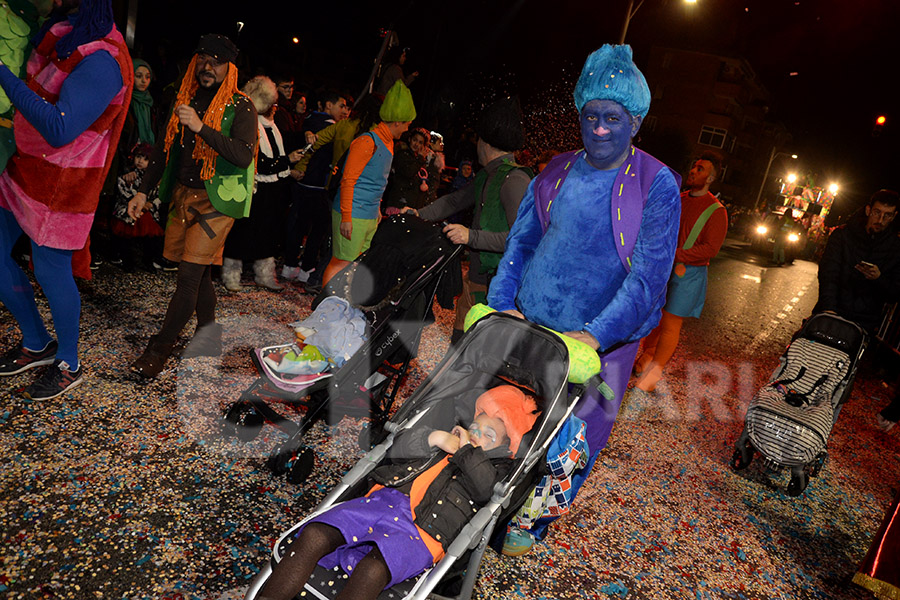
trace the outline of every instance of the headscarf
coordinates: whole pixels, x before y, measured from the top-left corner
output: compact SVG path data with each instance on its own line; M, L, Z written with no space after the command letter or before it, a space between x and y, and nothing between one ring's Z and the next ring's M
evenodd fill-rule
M537 406L533 398L524 394L519 388L511 385L502 385L490 389L479 396L475 404L475 417L483 413L492 418L498 418L504 423L512 455L516 455L522 438L532 428L538 416Z
M151 144L155 144L155 133L153 129L151 117L151 109L153 105L153 99L148 90L140 91L135 87L132 94L131 109L136 121L138 132L138 141ZM133 66L135 73L139 67L143 67L150 71L151 79L153 78L153 71L149 64L144 60L135 58L133 61Z
M593 100L611 100L619 103L633 116L645 117L650 107L651 97L650 90L645 78L632 59L632 48L627 45L612 45L606 44L587 57L574 92L574 97L577 110L581 112L585 104Z

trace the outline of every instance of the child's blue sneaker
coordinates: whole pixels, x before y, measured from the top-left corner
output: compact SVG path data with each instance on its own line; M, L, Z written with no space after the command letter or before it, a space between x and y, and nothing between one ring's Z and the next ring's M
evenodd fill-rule
M504 541L502 551L502 555L515 557L523 555L530 551L535 541L533 535L527 531L516 527L510 527Z

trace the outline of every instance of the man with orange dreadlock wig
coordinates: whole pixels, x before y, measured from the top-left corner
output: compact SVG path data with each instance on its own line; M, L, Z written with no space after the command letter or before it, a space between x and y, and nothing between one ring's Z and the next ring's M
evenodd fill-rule
M146 350L132 365L132 371L145 378L157 377L172 351L177 337L195 312L197 317L197 330L183 357L216 356L221 353L221 326L215 322L216 295L211 277L211 264L222 264L224 241L235 220L249 215L258 140L256 111L250 99L238 90L236 60L239 49L223 35L209 34L202 37L182 82L164 136L160 136L140 190L129 204L129 213L136 221L144 209L148 192L158 183L160 199L171 202L165 236L164 257L179 263L176 287L159 333L151 338Z
M53 399L83 382L83 370L78 357L80 294L72 276L72 253L85 247L103 183L118 143L130 101L133 82L132 62L121 33L116 29L110 0L54 0L55 9L33 41L34 49L29 59L24 83L0 61L0 84L17 110L14 121L17 149L0 178L0 300L14 317L22 332L22 340L0 358L0 376L12 376L42 365L50 365L39 378L25 389L25 395L35 400ZM12 246L23 232L31 239L34 274L49 303L57 340L52 339L36 306L31 282L11 257Z

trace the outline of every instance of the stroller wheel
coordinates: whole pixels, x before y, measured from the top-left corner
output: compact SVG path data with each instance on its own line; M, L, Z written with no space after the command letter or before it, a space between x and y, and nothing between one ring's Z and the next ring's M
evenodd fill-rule
M230 407L225 415L225 421L230 427L226 426L226 430L235 435L243 442L248 442L253 440L257 436L261 429L264 422L263 416L250 404L243 402L237 402Z
M272 470L275 475L281 475L287 472L291 465L291 461L299 450L296 440L290 439L277 447L267 461L267 466Z
M745 469L751 463L753 456L753 449L752 446L744 449L736 448L731 458L730 465L734 471L739 471Z
M815 458L806 468L806 471L809 477L817 477L819 474L827 458L827 451L821 451Z
M807 486L809 481L809 478L805 472L803 473L793 473L787 489L788 496L795 497L801 495Z
M367 452L380 443L387 437L387 435L381 422L366 422L360 430L358 437L358 444L360 449Z
M287 480L293 484L299 484L306 481L313 469L314 465L314 453L310 447L303 447L299 449L294 458L287 474Z

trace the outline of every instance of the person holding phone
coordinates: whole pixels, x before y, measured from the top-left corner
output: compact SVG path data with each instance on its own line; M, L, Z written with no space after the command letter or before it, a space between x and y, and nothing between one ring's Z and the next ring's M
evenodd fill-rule
M819 265L819 298L813 312L831 311L859 324L873 334L881 321L884 303L900 300L900 240L893 225L900 201L899 193L889 190L880 190L873 195L862 211L855 215L844 225L834 230L828 241Z
M871 198L865 207L844 225L835 229L828 240L818 269L819 297L813 313L829 311L860 324L873 336L881 322L884 304L900 301L900 241L894 224L900 198L897 192L889 190L879 190ZM876 416L877 425L884 431L891 430L900 418L900 394Z

